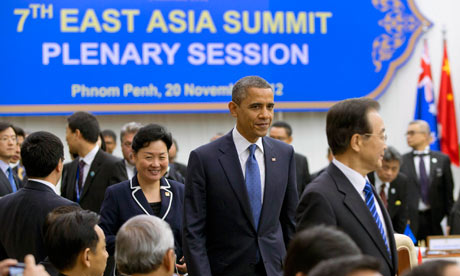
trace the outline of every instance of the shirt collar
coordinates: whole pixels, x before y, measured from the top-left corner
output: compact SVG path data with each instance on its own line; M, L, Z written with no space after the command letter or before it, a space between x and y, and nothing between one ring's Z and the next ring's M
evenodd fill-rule
M20 161L19 160L15 163L9 163L9 166L13 169L17 167L19 165Z
M10 168L9 164L6 163L2 160L0 160L0 167L1 171L2 171L6 174L8 175L8 171L7 173L8 168Z
M249 146L254 143L251 143L245 138L241 135L235 126L232 131L232 135L234 143L235 144L238 155L247 150ZM263 144L260 136L257 141L255 143L262 153L264 152L263 148Z
M42 184L49 187L50 188L57 194L58 194L56 190L56 186L49 182L44 180L38 179L30 178L27 180L32 181L34 181Z
M85 156L86 157L80 158L80 162L82 160L84 161L86 165L91 165L96 155L99 150L99 147L96 143L95 147Z
M423 151L419 151L415 150L414 151L413 153L416 154L429 154L429 149L430 149L428 145Z
M367 178L368 177L364 177L356 171L350 168L336 159L334 158L332 162L333 162L333 164L337 166L347 178L359 193L362 193L366 184Z

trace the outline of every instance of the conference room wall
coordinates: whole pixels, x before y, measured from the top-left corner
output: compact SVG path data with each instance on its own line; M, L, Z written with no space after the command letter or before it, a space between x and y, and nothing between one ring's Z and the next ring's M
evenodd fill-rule
M432 65L432 73L436 98L438 96L442 57L442 32L444 28L447 32L449 55L457 111L459 115L460 90L460 50L460 36L456 27L460 25L460 18L457 13L460 8L460 2L455 0L419 0L415 2L421 11L434 25L418 42L412 55L404 66L398 70L387 90L379 99L381 106L381 114L385 122L388 135L388 144L394 146L403 153L409 150L404 135L408 124L413 117L418 76L420 71L420 61L423 48L423 39L427 38ZM119 130L123 124L132 121L147 123L154 122L167 126L178 142L180 149L177 160L186 164L190 150L208 142L210 138L218 132L228 132L234 125L234 120L229 113L219 113L217 114L151 114L129 115L108 115L98 116L99 121L102 129L112 129L119 134ZM288 121L294 129L294 138L293 145L297 151L307 156L312 173L327 165L326 153L327 145L325 130L325 112L277 112L274 118ZM28 131L46 130L54 133L62 139L66 147L66 160L70 160L65 141L65 131L66 121L65 116L26 116L24 117L4 117L0 118L22 127ZM460 169L453 167L456 188L455 197L460 184ZM353 83L344 83L344 89L353 89ZM115 154L121 156L119 140Z

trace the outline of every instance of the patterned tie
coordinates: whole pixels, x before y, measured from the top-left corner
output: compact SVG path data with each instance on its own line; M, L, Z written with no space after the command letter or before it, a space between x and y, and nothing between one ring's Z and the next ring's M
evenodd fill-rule
M422 201L427 205L429 205L429 181L425 166L424 157L427 154L419 154L420 161L419 162L419 177L421 193Z
M17 189L13 174L12 168L10 167L9 166L7 170L8 174L8 179L12 188L13 193L17 191Z
M255 157L256 144L251 144L248 148L250 152L246 163L245 182L248 194L252 212L255 225L256 229L258 229L259 220L261 211L261 183L259 166Z
M387 209L388 207L388 205L386 193L385 194L386 183L382 183L380 190L380 191L379 195L384 204Z
M376 223L382 237L389 253L391 258L391 255L386 235L375 205L374 195L371 186L371 184L367 181L364 189L365 195L366 204L368 207Z
M81 194L83 185L84 169L85 163L82 159L79 163L78 170L78 190L79 194Z

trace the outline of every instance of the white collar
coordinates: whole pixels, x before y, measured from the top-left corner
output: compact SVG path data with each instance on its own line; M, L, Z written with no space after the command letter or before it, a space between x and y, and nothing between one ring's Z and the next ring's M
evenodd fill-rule
M232 131L232 135L233 139L238 155L241 155L242 152L246 151L251 144L253 144L241 135L235 126ZM264 152L262 140L260 136L255 143L262 153Z
M88 164L90 167L96 155L99 150L99 146L96 144L92 150L84 157L82 159L80 156L80 161L83 160L87 166Z
M20 160L16 161L18 162L13 163L9 163L9 166L13 169L17 167L20 163Z
M7 175L8 175L8 171L7 173L8 168L10 168L9 164L6 163L2 160L0 160L0 169Z
M428 145L424 150L420 151L414 150L414 152L412 153L417 154L429 154L429 151L430 149Z
M361 174L354 170L350 168L336 159L334 158L333 157L332 163L338 167L340 171L342 171L347 178L359 193L361 195L363 192L365 185L366 185L367 177L363 177Z
M49 187L50 188L57 194L58 194L56 190L56 186L49 182L44 180L38 179L30 178L27 180L31 181L40 182L38 183L44 184L44 185Z

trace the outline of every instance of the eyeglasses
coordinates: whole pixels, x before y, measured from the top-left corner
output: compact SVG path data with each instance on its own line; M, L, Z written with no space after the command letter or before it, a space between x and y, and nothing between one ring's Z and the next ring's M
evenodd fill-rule
M408 136L412 136L418 133L426 133L423 131L407 131L405 135Z
M0 141L3 142L8 142L6 141L10 140L15 143L17 142L17 137L16 135L8 136L5 135L5 136L0 137Z
M387 141L388 137L386 133L378 134L364 133L366 134L362 134L362 135L367 136L375 136L379 138L379 139L383 141Z

